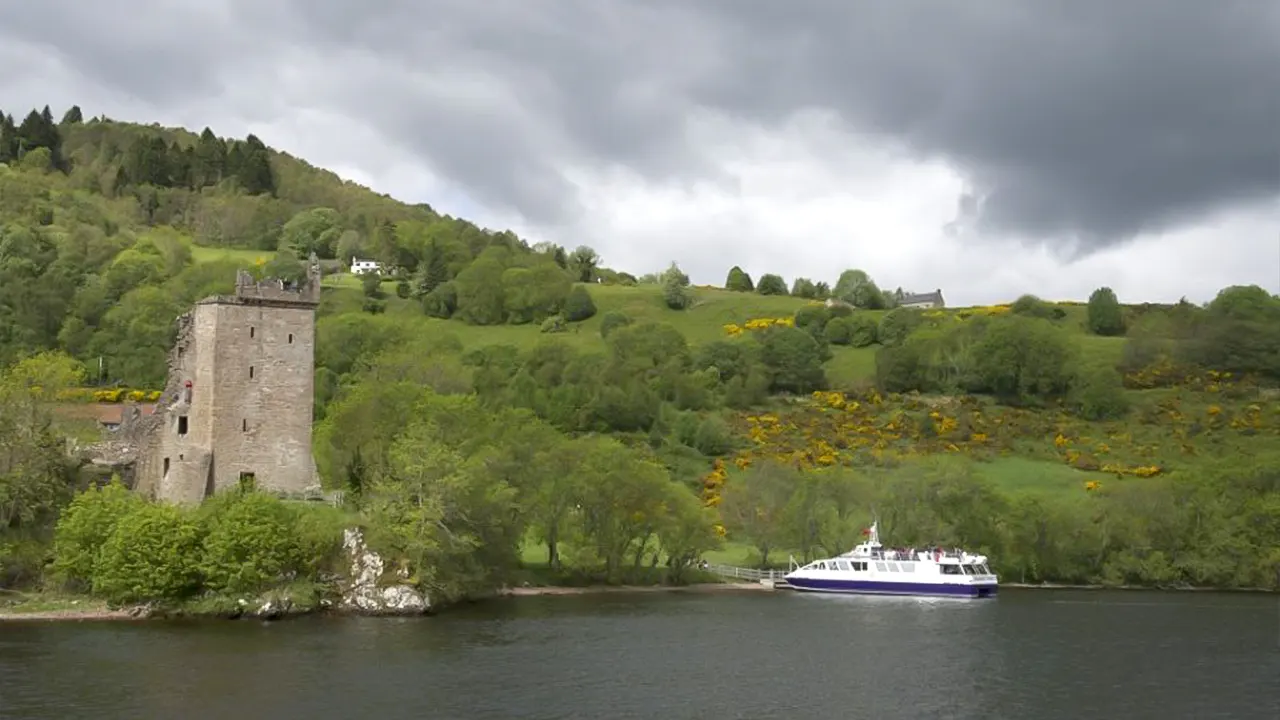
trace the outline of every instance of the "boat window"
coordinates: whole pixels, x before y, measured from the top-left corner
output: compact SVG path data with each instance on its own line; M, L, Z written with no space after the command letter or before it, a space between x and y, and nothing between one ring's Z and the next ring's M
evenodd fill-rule
M954 564L944 564L940 566L942 574L955 575L961 574L959 566Z
M864 561L862 562L858 562L854 563L856 570L861 571L867 571L868 567L868 563Z
M845 571L849 570L849 566L846 561L840 560L842 561L837 561L838 570Z
M903 572L915 572L915 562L902 562L901 567Z
M886 572L886 566L884 562L875 562L875 569L879 572Z
M826 570L827 566L826 562L819 562L818 565L818 569L822 570Z
M890 572L899 572L899 566L895 561L887 563Z

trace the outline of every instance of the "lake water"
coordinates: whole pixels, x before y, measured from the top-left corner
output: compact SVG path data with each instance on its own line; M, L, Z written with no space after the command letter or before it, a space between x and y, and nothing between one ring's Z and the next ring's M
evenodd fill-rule
M157 718L162 719L417 718L697 718L1010 718L1157 718L1280 718L1280 599L1274 596L1174 593L1008 590L997 600L979 601L817 596L788 593L655 593L503 599L426 619L309 618L272 624L251 621L100 623L0 623L0 718Z

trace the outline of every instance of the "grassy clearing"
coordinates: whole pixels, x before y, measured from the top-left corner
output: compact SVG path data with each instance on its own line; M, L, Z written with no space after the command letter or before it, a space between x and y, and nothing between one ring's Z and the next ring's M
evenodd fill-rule
M831 387L838 389L849 389L874 378L876 371L875 357L878 346L866 348L832 348L832 358L824 365Z
M697 288L698 303L684 312L669 310L663 302L660 288L653 286L597 286L590 287L598 311L595 316L554 337L582 350L603 350L605 346L599 331L604 315L610 312L622 312L637 322L666 322L680 331L693 347L727 337L723 327L728 324L742 324L751 319L769 317L789 317L809 301L797 298L759 295L704 288ZM457 337L467 349L506 343L527 350L548 337L537 324L477 326L458 321L423 318L422 322L431 327L444 329ZM875 347L861 349L834 347L832 360L827 363L828 374L834 387L850 387L875 375ZM321 315L360 311L364 300L358 278L347 273L325 277ZM418 302L395 297L395 283L387 281L382 286L387 314L422 317Z
M1079 470L1061 463L1022 457L1003 457L992 461L975 463L974 471L1010 497L1032 495L1055 499L1082 498L1081 490L1086 482L1093 481L1102 482L1112 480L1113 476L1106 473Z
M264 264L271 260L273 253L259 250L250 250L208 247L192 245L192 259L198 263L224 261L232 261L248 265L254 265L260 260Z

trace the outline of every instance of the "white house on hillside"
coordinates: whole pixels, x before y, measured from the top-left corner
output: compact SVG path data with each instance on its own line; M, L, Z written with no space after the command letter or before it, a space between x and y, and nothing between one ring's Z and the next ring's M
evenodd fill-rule
M356 274L363 274L371 272L380 273L382 269L378 262L371 260L365 260L354 258L351 265L351 273Z

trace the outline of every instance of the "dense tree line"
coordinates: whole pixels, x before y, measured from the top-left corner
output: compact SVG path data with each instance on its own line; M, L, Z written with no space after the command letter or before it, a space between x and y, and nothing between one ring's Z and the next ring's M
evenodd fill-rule
M1184 302L1170 308L1148 309L1135 318L1126 338L1121 362L1115 367L1084 364L1063 323L1064 315L1047 310L1048 305L1030 296L1017 301L1006 316L976 317L962 324L930 325L919 311L897 309L882 319L879 339L884 343L877 356L877 383L887 390L951 394L960 393L992 394L1009 403L1040 403L1068 398L1077 391L1077 405L1096 404L1098 388L1107 386L1120 393L1120 374L1131 375L1162 367L1179 366L1257 376L1272 381L1280 378L1280 299L1257 287L1231 287L1222 290L1204 309ZM1087 327L1096 334L1117 335L1126 326L1113 293L1105 287L1094 293L1087 308ZM884 331L897 314L896 323L914 328L903 336ZM1119 412L1123 403L1106 404ZM1179 376L1175 373L1164 373L1169 379Z
M726 277L725 289L737 292L755 292L762 295L785 295L814 300L835 300L849 306L862 309L877 310L895 307L906 294L901 288L891 292L882 291L864 270L857 269L844 270L838 278L834 288L824 281L816 281L803 277L795 278L789 290L784 279L779 275L770 273L762 274L756 283L740 266L733 266Z
M38 153L44 166L56 169L65 169L61 135L54 121L50 108L46 105L41 111L32 109L19 124L15 122L15 117L0 110L0 163L21 162L27 154L43 150L43 153ZM68 117L75 118L69 112Z
M1038 496L1010 496L979 477L971 460L942 456L908 469L862 468L800 472L789 466L765 463L735 475L726 486L721 513L731 532L750 539L763 565L780 565L782 552L797 552L805 559L842 553L858 542L868 520L867 507L880 507L881 533L904 546L936 544L965 546L988 555L1005 582L1217 587L1280 588L1280 457L1274 453L1194 474L1134 479L1107 491L1057 503Z

